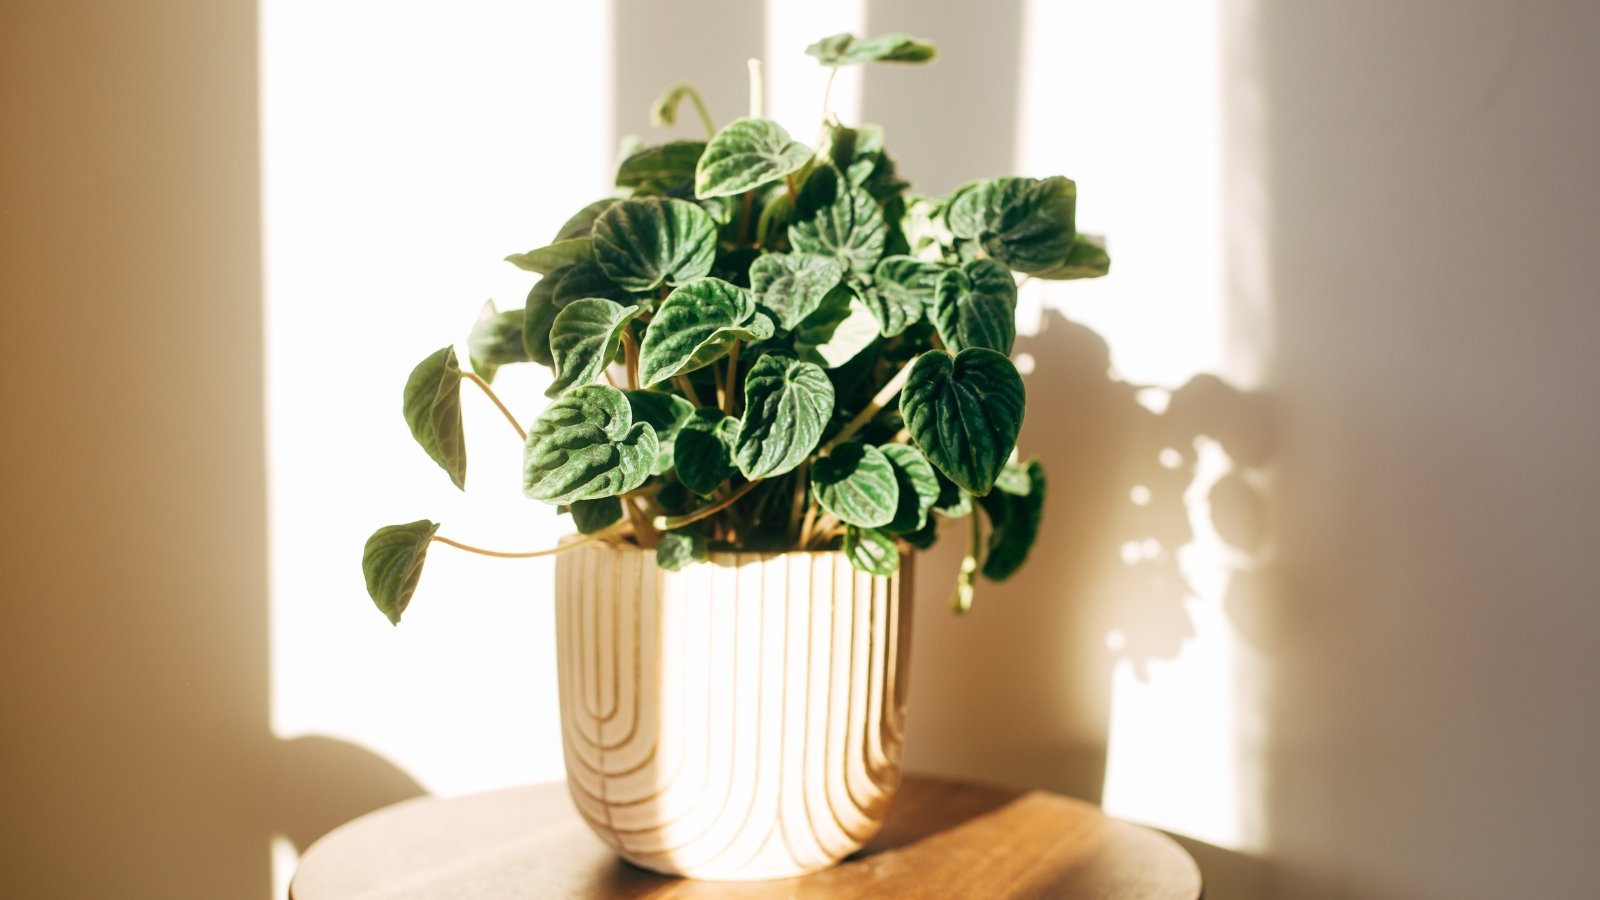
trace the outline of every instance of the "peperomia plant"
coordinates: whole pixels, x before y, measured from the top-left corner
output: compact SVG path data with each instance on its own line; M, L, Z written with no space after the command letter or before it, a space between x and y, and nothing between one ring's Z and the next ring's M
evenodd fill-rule
M1046 482L1038 461L1018 462L1014 450L1026 407L1023 382L1011 360L1018 275L1071 280L1105 275L1110 264L1102 243L1075 231L1075 183L1065 178L997 178L970 182L942 200L917 195L899 178L877 126L847 126L826 113L816 146L805 146L758 112L716 130L696 90L677 84L657 102L656 121L672 122L683 99L697 108L708 138L637 149L620 162L618 192L573 214L550 244L507 259L539 277L521 310L485 308L467 341L471 372L463 371L452 346L418 364L404 387L404 413L413 436L460 488L467 474L459 390L469 380L494 400L524 442L524 494L569 514L581 538L554 549L515 553L482 550L442 537L431 520L380 528L365 545L366 586L382 613L398 623L417 584L427 547L436 541L496 556L538 556L596 539L653 548L661 567L677 570L719 549L762 551L841 549L856 568L880 575L897 570L903 546L926 548L934 542L939 518L966 518L969 544L955 594L955 609L969 609L975 576L1005 580L1023 563L1039 527ZM863 41L837 34L807 49L823 66L932 60L932 46L901 34ZM530 362L551 368L550 404L526 432L489 387L499 367Z

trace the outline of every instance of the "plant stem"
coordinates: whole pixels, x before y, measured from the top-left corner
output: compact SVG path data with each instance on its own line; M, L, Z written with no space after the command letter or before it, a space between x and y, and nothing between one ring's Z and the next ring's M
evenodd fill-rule
M691 87L685 93L695 108L705 130L708 138L714 137L716 132L715 125L703 100L696 89Z
M534 551L513 552L490 550L463 543L437 534L430 540L480 555L498 558L531 558L558 555L615 532L625 523L620 521L603 529L581 537L574 541L552 548Z
M712 504L698 508L685 514L677 516L657 516L652 524L657 529L663 531L676 529L704 519L732 505L764 481L764 479L756 479L746 483L722 499Z
M628 389L635 390L639 388L638 375L639 357L637 344L632 336L631 323L623 330L623 341Z
M674 382L683 393L686 398L697 408L703 406L687 375L679 374L674 377Z
M839 519L831 514L827 514L817 521L807 544L815 545L834 528L841 524Z
M752 212L755 193L753 189L742 194L739 233L739 241L741 245L751 243Z
M797 199L797 191L795 179L792 173L785 176L788 198L791 205L791 210Z
M864 409L859 413L838 433L818 451L818 455L825 455L851 437L863 427L895 397L903 387L917 358L913 357L883 386Z
M974 578L980 565L980 555L981 527L976 509L968 516L970 525L968 551L961 564L952 601L952 610L960 615L970 611L974 592Z
M806 549L810 544L818 505L814 502L806 504L804 518L800 528L800 537L796 547L802 550Z
M809 465L809 460L804 460L795 472L789 520L786 533L790 536L796 547L803 547L801 540L803 536L802 525L803 506L810 508L806 504L807 477Z
M835 79L839 71L838 67L831 67L826 83L823 95L822 104L822 119L825 127L828 119L831 94Z
M634 529L639 545L647 549L653 549L659 542L659 535L646 517L634 503L634 497L621 497L621 502Z
M733 416L736 399L735 388L741 342L736 340L732 345L727 360L728 369L726 379L726 386L723 392L722 407L725 415Z
M506 406L498 397L485 380L475 373L463 372L462 375L478 386L500 411L516 432L521 440L526 442L527 436L526 432Z
M761 59L751 58L746 61L749 74L749 84L750 118L761 118L764 114L764 82Z

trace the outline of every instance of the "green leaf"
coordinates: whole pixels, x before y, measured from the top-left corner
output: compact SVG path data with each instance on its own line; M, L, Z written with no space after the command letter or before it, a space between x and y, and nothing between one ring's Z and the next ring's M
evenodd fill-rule
M770 320L756 314L755 300L750 291L716 278L702 278L679 287L662 302L646 331L640 347L639 376L646 387L706 366L727 353L735 342L764 340L773 334Z
M651 107L651 123L658 126L676 124L677 109L685 98L691 98L696 101L700 100L698 91L692 84L681 82L669 86L656 100ZM711 129L708 121L707 130Z
M557 244L570 239L591 237L594 223L602 212L618 200L609 197L589 204L567 220L558 232L552 243Z
M500 313L492 300L487 300L469 334L467 342L472 370L487 382L492 382L501 365L526 362L530 359L523 339L525 310L520 308Z
M898 501L894 517L884 528L891 533L906 535L924 528L930 517L930 512L939 498L940 486L936 472L920 450L905 444L892 443L883 445L879 448L893 468L898 488Z
M789 220L788 235L791 246L797 251L840 257L854 271L870 273L884 253L887 231L881 208L868 192L852 185L832 165L822 165L813 170L800 190Z
M549 339L556 375L545 395L552 397L558 396L576 385L589 383L600 377L605 367L615 359L625 330L633 319L644 311L639 307L624 307L610 300L599 298L582 298L572 302L560 310L553 321Z
M932 44L902 33L891 33L868 39L858 39L848 33L841 33L821 40L809 46L805 52L819 61L822 65L831 67L872 62L907 63L922 63L936 59L936 50Z
M1017 291L1011 271L993 260L976 259L957 269L946 270L937 280L935 292L934 321L940 338L951 351L956 352L972 347L984 347L1009 355L1015 338L1015 315Z
M992 525L981 571L984 577L994 581L1002 581L1010 577L1025 561L1036 539L1041 522L1046 492L1046 482L1041 463L1032 459L1024 466L1008 466L1008 471L1014 470L1025 476L1023 493L994 490L980 501Z
M792 208L792 203L787 191L771 197L763 207L757 222L755 237L759 246L766 248L777 248L787 244L787 227Z
M1037 274L1036 277L1048 280L1071 280L1103 277L1108 274L1111 262L1102 238L1079 233L1076 237L1064 263L1058 268Z
M996 229L1006 207L1029 190L1036 180L1022 177L1005 177L976 181L963 186L952 194L945 206L944 218L953 237L976 240Z
M656 550L656 563L659 568L671 571L679 571L691 564L704 560L707 556L707 543L705 537L697 531L685 528L671 530L662 534Z
M367 589L379 610L394 624L398 624L409 603L419 581L428 546L439 525L426 519L406 524L381 527L370 536L365 545L363 555L363 568Z
M884 576L892 575L899 567L899 551L895 540L883 531L870 528L864 529L848 525L845 530L843 551L854 568L873 575Z
M934 307L935 285L946 268L941 264L920 260L910 256L901 255L884 258L875 268L873 278L875 290L870 293L868 301L879 321L884 336L890 337L897 335L922 318L925 310Z
M933 507L934 511L947 518L964 518L972 513L971 495L940 472L935 469L939 484L939 495Z
M599 297L627 304L633 301L632 297L604 276L596 262L591 259L577 264L556 269L536 283L530 291L525 306L523 341L529 359L544 365L553 366L554 362L550 346L550 332L555 318L564 307L575 300L590 297Z
M664 391L635 390L625 392L635 420L650 424L658 436L658 455L652 467L652 475L660 475L674 466L675 439L682 427L690 421L696 409L685 399Z
M997 491L1017 496L1026 496L1032 489L1032 479L1027 467L1014 461L1007 463L995 480L994 489L991 493Z
M415 440L436 463L448 473L453 483L463 491L467 465L463 432L459 389L462 375L453 347L445 347L426 358L413 369L404 388L403 414Z
M652 292L664 284L680 284L705 275L711 270L716 250L716 226L711 216L694 203L673 198L643 197L618 201L599 215L594 227L594 255L605 275L626 290L637 293Z
M729 123L712 138L698 162L695 179L695 196L702 198L736 195L782 179L804 167L813 156L807 146L795 140L775 121L757 118L742 118Z
M573 390L553 402L532 426L525 446L523 487L525 495L554 505L621 494L640 486L648 477L658 450L658 438L648 423L633 423L631 408L623 392L605 385L586 385Z
M592 534L613 524L624 517L620 499L614 496L595 499L574 501L571 505L571 513L575 527L582 534Z
M827 455L819 458L810 467L811 488L822 508L848 524L870 528L888 525L895 517L899 501L899 489L894 468L885 454L877 448L860 442L849 442L836 447Z
M592 239L585 237L579 237L559 241L550 245L523 253L510 255L504 259L525 270L547 275L555 269L580 262L590 257L594 251Z
M901 395L900 410L913 440L933 465L965 490L980 496L988 493L1014 448L1024 415L1025 390L1020 376L1007 356L986 348L969 348L954 356L939 350L928 351L916 359Z
M675 439L675 465L679 480L685 488L702 496L709 496L738 470L733 461L733 450L741 422L737 419L727 416L713 406L698 409L688 423L684 424Z
M762 255L753 261L749 270L751 286L758 302L778 315L778 323L784 330L792 330L821 304L824 298L843 278L845 269L841 262L832 257L800 253Z
M800 359L831 369L845 365L873 343L879 336L879 323L869 308L848 289L839 288L829 294L820 307L799 324L792 335L796 352Z
M1013 270L1026 273L1043 273L1065 266L1074 242L1076 189L1073 181L1056 175L1034 183L1005 206L997 222L982 237L983 247L989 255Z
M734 448L734 458L741 472L749 479L773 477L794 469L817 445L834 409L834 389L825 371L818 366L782 352L770 352L761 356L747 374L744 389L745 413Z
M616 186L634 189L635 195L656 194L684 197L692 195L696 165L707 144L702 141L675 141L662 145L643 149L631 155L620 164L615 180Z

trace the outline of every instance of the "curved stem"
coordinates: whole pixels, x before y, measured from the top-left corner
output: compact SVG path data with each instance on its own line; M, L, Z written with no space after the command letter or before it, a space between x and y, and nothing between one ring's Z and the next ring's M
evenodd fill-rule
M480 555L498 558L532 558L556 555L566 552L619 530L622 525L627 524L625 519L608 527L584 536L574 541L557 547L534 551L515 552L490 550L463 543L437 534L430 540Z
M715 136L716 130L714 123L704 102L697 90L691 88L685 93L695 108L707 135L708 139Z
M514 429L522 441L526 442L527 436L526 432L510 411L498 397L485 380L475 373L463 372L462 375L478 386L495 405Z
M830 103L831 93L839 68L835 66L830 68L823 95L822 104L822 119L825 126L828 119L830 108Z
M761 118L764 114L764 82L761 59L757 58L749 58L747 62L749 80L750 118Z
M707 506L701 507L680 516L657 516L653 523L656 529L663 531L679 528L704 519L732 505L764 481L764 479L756 479L746 483L721 500Z
M727 360L728 369L726 379L726 385L723 396L723 411L725 415L733 416L736 400L735 389L740 348L740 342L735 340L731 348Z
M955 613L962 614L970 611L972 605L974 592L974 579L980 565L981 525L978 518L978 513L975 508L969 515L970 525L968 551L961 564L952 601L952 608Z
M848 422L844 428L818 450L818 455L825 455L854 435L894 399L903 387L917 358L913 357L883 386L864 409Z

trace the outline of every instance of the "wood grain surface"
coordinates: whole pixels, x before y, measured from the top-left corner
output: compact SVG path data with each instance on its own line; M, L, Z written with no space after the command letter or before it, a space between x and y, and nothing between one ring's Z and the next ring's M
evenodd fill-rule
M1197 900L1203 893L1197 865L1174 841L1154 831L1106 817L1094 806L1042 791L1024 792L907 776L876 839L836 867L799 878L762 882L689 881L655 875L621 861L590 832L573 808L564 784L536 785L453 799L419 798L380 810L338 828L306 850L290 891L292 900L520 900L539 898L1079 898L1086 900Z

